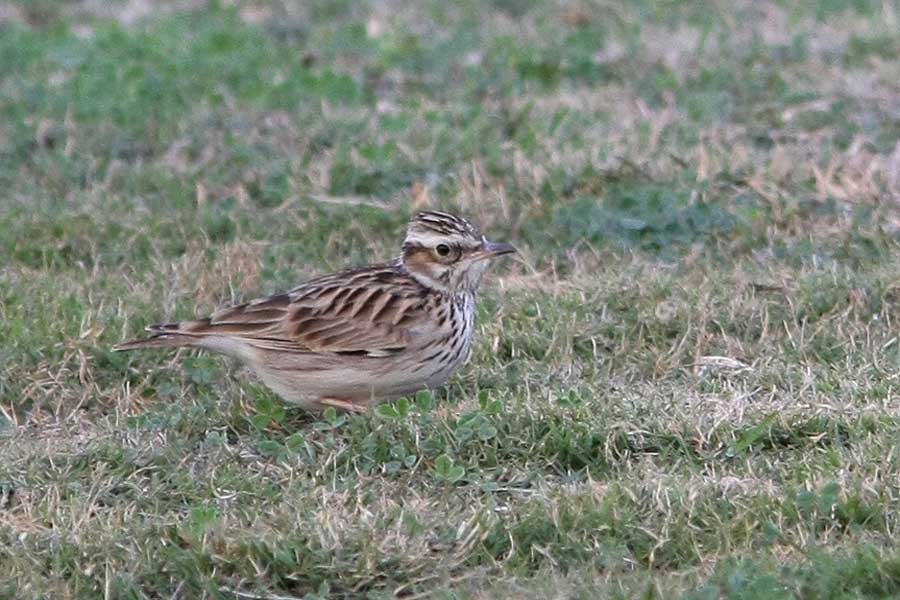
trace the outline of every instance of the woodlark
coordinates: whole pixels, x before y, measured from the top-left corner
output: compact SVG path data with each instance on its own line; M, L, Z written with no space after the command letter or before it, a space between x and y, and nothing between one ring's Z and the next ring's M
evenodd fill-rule
M361 411L371 404L442 385L470 355L474 329L475 295L490 259L516 251L510 244L490 242L467 220L447 213L430 211L417 214L409 224L400 257L392 262L348 270L310 280L288 292L221 309L208 318L149 326L149 338L129 341L114 347L116 351L164 347L195 347L219 352L239 359L255 371L262 381L288 402L316 411L328 406Z

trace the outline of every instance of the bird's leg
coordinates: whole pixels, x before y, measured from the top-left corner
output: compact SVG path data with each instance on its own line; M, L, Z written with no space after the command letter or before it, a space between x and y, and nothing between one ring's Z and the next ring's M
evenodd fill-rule
M350 412L360 413L365 412L367 408L365 405L361 405L348 400L326 397L319 398L319 404L325 407L332 407Z

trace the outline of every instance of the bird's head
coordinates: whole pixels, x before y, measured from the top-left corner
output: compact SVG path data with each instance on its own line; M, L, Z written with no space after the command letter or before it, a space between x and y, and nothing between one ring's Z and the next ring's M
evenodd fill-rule
M409 223L401 257L402 264L421 284L452 293L465 292L475 293L490 260L496 257L516 252L515 248L509 244L489 241L466 219L446 213L434 211L425 211L417 214Z

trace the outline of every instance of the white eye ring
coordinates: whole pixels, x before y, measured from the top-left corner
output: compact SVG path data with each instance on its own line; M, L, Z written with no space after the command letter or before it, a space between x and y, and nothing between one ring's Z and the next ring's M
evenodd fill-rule
M435 247L436 253L440 256L445 257L450 254L450 247L445 244L440 244Z

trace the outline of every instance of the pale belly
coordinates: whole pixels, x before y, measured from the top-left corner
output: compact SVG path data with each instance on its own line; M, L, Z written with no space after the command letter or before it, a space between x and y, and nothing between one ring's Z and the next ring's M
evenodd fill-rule
M317 409L321 398L330 398L366 405L405 396L410 396L423 389L435 389L442 385L468 360L471 349L471 336L448 350L445 357L439 356L428 362L422 360L432 355L428 350L406 352L402 355L380 358L358 357L344 365L336 364L334 359L312 358L307 363L319 363L274 368L266 361L258 362L252 366L263 382L287 402L309 409Z
M263 382L287 402L309 409L317 409L321 398L331 398L366 405L405 396L410 396L423 389L434 389L443 385L464 362L468 354L467 350L460 359L437 367L414 370L401 364L378 364L382 361L396 362L396 358L386 359L360 359L360 364L352 366L303 369L273 369L260 366L254 369ZM368 366L364 361L372 361Z

